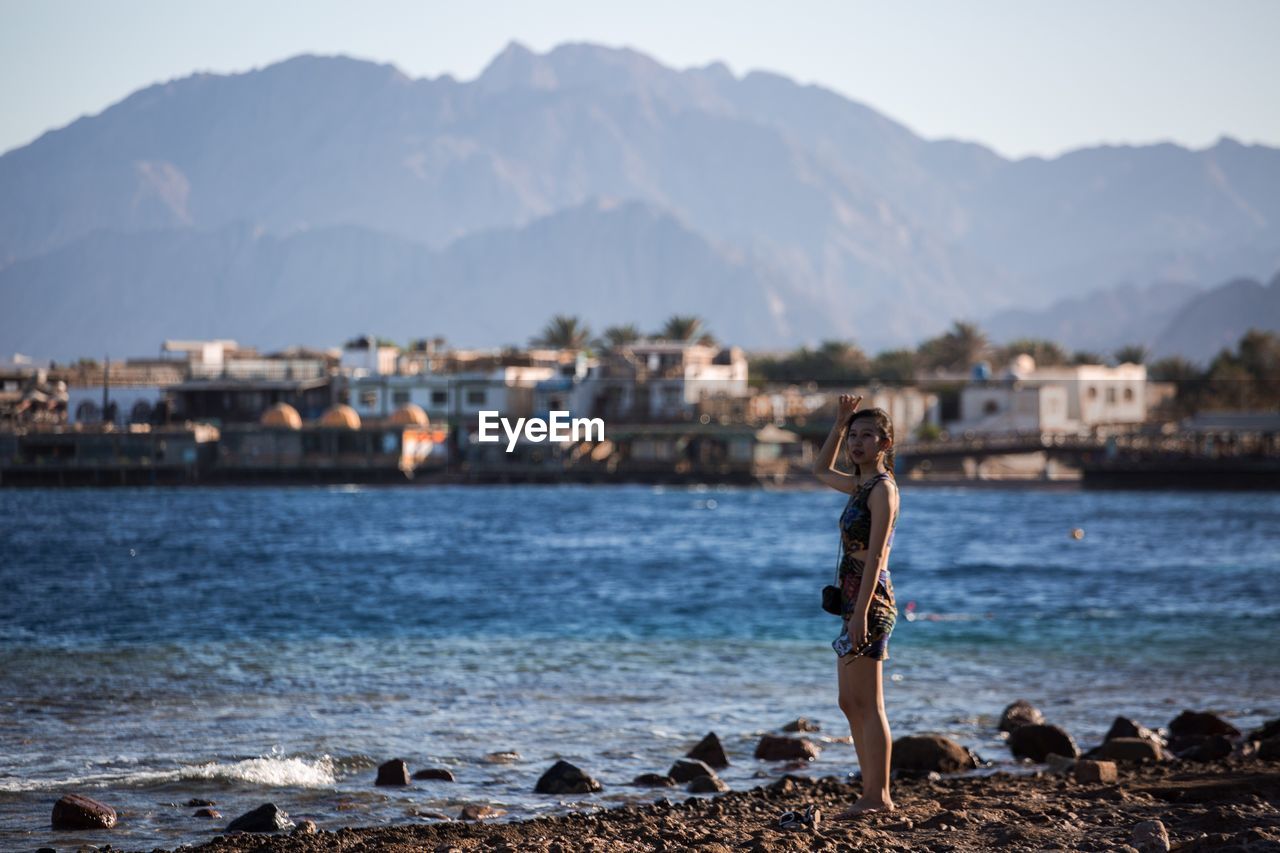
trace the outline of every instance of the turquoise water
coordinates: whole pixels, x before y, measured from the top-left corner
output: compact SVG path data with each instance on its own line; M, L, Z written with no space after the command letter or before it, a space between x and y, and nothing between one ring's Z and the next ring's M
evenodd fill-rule
M755 774L781 771L749 757L759 735L801 715L824 723L815 775L846 773L857 767L834 704L833 619L819 610L818 591L834 570L841 496L833 492L627 487L344 489L208 489L0 492L0 847L68 846L72 837L47 829L51 805L62 792L85 792L122 810L119 828L73 839L136 848L200 841L264 800L329 827L425 819L414 812L456 813L462 802L492 802L519 816L657 797L625 784L640 772L663 771L709 729L719 733L735 764L722 775L736 788L760 784ZM1280 653L1280 495L941 490L906 488L891 569L902 609L886 670L886 700L895 734L942 731L998 762L1009 758L993 727L1004 704L1025 696L1086 744L1098 740L1118 712L1161 726L1184 707L1218 709L1243 726L1280 714L1274 676ZM563 756L604 781L604 794L554 799L531 794L538 775ZM376 764L393 757L452 769L459 780L392 791L372 787ZM226 820L203 823L182 803L193 797L215 800ZM492 764L485 755L509 749L522 755L514 764Z

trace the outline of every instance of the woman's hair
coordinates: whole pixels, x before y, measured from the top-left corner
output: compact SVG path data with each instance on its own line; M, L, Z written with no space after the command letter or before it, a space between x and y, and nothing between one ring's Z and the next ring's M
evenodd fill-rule
M862 419L872 419L883 437L892 441L894 437L892 422L887 412L879 407L856 411L850 419L849 426L850 431L855 422ZM895 455L895 447L891 444L884 457L885 468L890 472L894 474ZM853 466L856 475L861 476L860 466L853 462L849 451L848 432L846 436L844 451L849 464Z

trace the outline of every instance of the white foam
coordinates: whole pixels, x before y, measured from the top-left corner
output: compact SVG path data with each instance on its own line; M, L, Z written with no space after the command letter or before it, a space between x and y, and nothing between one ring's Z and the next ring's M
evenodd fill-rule
M211 762L164 771L150 770L119 774L95 774L56 780L0 780L0 792L14 792L82 787L149 786L196 780L239 783L260 787L326 788L336 785L337 775L334 760L327 755L314 760L295 758L262 757L227 763Z

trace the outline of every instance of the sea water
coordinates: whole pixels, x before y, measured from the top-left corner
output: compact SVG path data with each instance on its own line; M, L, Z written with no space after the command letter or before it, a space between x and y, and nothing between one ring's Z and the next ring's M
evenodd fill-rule
M687 794L631 787L635 775L664 771L709 730L720 735L733 764L720 775L736 789L760 784L783 769L751 758L758 737L801 715L822 723L812 775L848 774L857 764L835 699L834 618L820 611L820 589L834 574L842 495L831 491L630 487L316 488L0 491L0 849L106 842L132 849L206 841L240 814L267 801L327 828L435 820L473 802L492 804L515 818ZM1086 747L1098 741L1118 713L1160 727L1184 708L1217 710L1243 728L1280 714L1275 677L1280 647L1280 495L930 489L906 487L891 566L901 614L885 667L886 703L894 735L938 731L971 747L997 767L1013 761L995 726L1004 705L1028 698ZM49 830L50 807L65 792L83 793L118 808L117 829L73 834ZM537 777L562 757L603 781L603 793L559 798L533 794ZM448 767L458 782L418 782L404 789L375 788L376 765L393 757L417 768ZM195 819L192 798L214 800L223 820Z

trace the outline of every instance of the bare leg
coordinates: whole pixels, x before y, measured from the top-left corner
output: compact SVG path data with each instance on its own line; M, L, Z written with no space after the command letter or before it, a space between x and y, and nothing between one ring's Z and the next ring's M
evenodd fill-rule
M837 820L872 811L891 811L894 807L889 794L889 772L892 742L884 706L881 662L862 656L849 663L846 658L837 661L840 706L846 715L854 741L862 777L862 795L849 810L837 816Z

